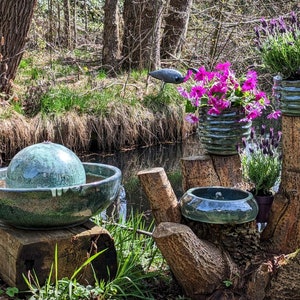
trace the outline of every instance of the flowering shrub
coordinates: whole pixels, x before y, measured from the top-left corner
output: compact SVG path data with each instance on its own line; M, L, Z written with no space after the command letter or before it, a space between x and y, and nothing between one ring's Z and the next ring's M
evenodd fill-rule
M193 76L196 84L191 86L190 91L188 91L182 87L178 88L179 93L184 97L188 99L186 110L188 114L186 118L189 122L194 123L199 121L197 114L198 107L209 107L208 114L220 114L222 111L231 107L239 107L245 111L245 118L241 121L247 121L252 120L262 115L263 110L270 106L270 102L265 93L257 89L257 75L255 71L249 70L245 77L239 80L235 75L234 71L230 67L230 62L219 63L212 72L206 71L204 67L199 68L198 72L194 74L191 70L186 77L185 81L189 80ZM279 111L275 111L268 115L268 118L277 118L281 115Z
M295 12L292 12L289 17L285 18L281 16L277 18L269 20L268 21L262 18L259 26L255 28L256 38L255 42L260 54L264 67L274 75L280 74L285 79L300 79L300 22L297 18Z
M253 191L255 195L261 195L261 196L270 194L271 189L279 182L281 169L281 152L279 147L281 139L281 131L279 131L275 134L273 128L270 128L269 133L265 133L265 125L262 125L260 135L257 135L253 127L251 130L250 140L243 139L243 147L239 149L239 152L241 160L242 172L244 177L247 182L253 185Z

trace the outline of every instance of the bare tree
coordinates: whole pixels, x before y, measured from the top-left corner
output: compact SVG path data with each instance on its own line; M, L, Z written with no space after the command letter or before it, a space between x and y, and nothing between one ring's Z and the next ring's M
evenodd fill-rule
M180 56L182 47L184 45L187 32L188 25L190 12L193 0L170 0L167 14L164 19L165 23L162 40L161 49L161 57L164 58L176 57Z
M103 38L102 59L102 63L104 67L110 71L115 69L119 62L121 54L121 44L120 29L121 19L120 21L119 5L118 7L119 1L117 0L106 0L104 8L104 25Z
M27 34L29 30L33 14L34 8L36 4L36 0L13 0L15 1L7 0L2 0L0 3L0 35L1 39L0 58L0 92L9 93L12 87L12 83L15 77L19 63L22 57L26 40Z
M123 66L127 68L136 68L140 69L147 68L156 68L160 66L160 32L162 19L163 5L163 0L151 0L147 1L141 0L124 0L124 33L122 54L123 56Z
M70 31L71 22L70 17L71 19L70 5L70 1L68 0L64 0L64 34L65 32L64 45L68 48L72 47L71 46L71 29Z

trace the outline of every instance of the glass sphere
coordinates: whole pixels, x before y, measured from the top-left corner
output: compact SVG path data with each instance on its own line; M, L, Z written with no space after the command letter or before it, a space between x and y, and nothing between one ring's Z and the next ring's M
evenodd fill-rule
M86 176L84 167L79 158L70 150L62 145L50 142L43 142L26 147L16 154L11 161L7 169L6 182L7 187L12 188L46 188L72 186L84 184L86 181Z

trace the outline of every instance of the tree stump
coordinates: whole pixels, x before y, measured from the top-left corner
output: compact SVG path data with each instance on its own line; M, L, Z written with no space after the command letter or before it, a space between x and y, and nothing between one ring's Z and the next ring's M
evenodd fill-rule
M57 244L58 270L58 278L71 277L76 270L90 257L99 252L104 251L92 261L92 269L90 264L83 268L76 278L80 282L84 284L91 284L95 283L94 270L98 279L107 280L115 276L117 269L117 261L116 252L113 239L107 230L96 225L90 221L82 225L65 229L43 231L35 230L35 231L16 229L0 223L0 256L2 259L0 262L0 274L2 279L11 286L17 287L21 290L27 290L28 288L23 278L23 274L26 276L34 270L41 285L44 284L50 273L51 266L54 262L55 250ZM53 277L55 272L53 270Z
M204 186L217 186L232 187L240 184L242 181L241 163L238 155L225 156L209 155L201 155L203 156L187 157L181 159L181 167L183 178L183 190L185 191L193 187Z
M153 236L160 250L166 259L178 282L191 299L223 299L280 300L300 299L300 249L300 219L300 117L283 116L282 120L283 134L283 158L282 179L279 192L275 197L268 224L260 236L257 232L255 222L235 227L202 223L186 220L182 217L180 222L186 225L179 224L178 217L175 222L166 212L176 207L176 211L181 208L176 206L173 196L169 199L166 193L163 198L157 191L157 187L168 186L166 178L157 177L156 186L152 184L150 189L148 176L152 177L150 182L154 183L156 174L152 171L144 171L140 179L149 200L160 204L152 206L158 210L153 211L154 217L163 215L165 217L156 219L157 227L154 232ZM184 190L198 186L218 186L238 187L242 182L239 156L221 157L210 155L195 157L188 157L181 160ZM230 287L224 285L224 281L229 282ZM203 281L203 273L207 276ZM157 211L162 208L161 214ZM214 261L215 256L218 263Z

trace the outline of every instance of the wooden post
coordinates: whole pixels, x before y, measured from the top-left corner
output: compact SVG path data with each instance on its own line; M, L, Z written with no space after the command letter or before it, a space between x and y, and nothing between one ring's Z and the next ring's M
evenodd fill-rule
M57 244L58 268L58 272L59 278L71 277L76 270L91 256L103 250L106 250L92 261L93 268L98 279L107 280L115 276L117 269L117 264L116 251L114 246L114 242L108 231L100 227L90 221L82 225L66 229L43 231L35 231L16 229L0 223L0 275L3 280L11 286L17 287L21 290L26 290L28 289L22 275L26 276L34 270L41 285L44 284L50 273L51 266L54 261L55 251L55 247ZM93 284L95 281L94 274L90 264L79 273L80 274L76 277L79 282L86 284Z
M138 172L138 176L144 191L150 202L150 204L155 221L156 225L162 222L170 222L181 223L181 214L178 201L173 189L163 168L153 168L151 169Z

